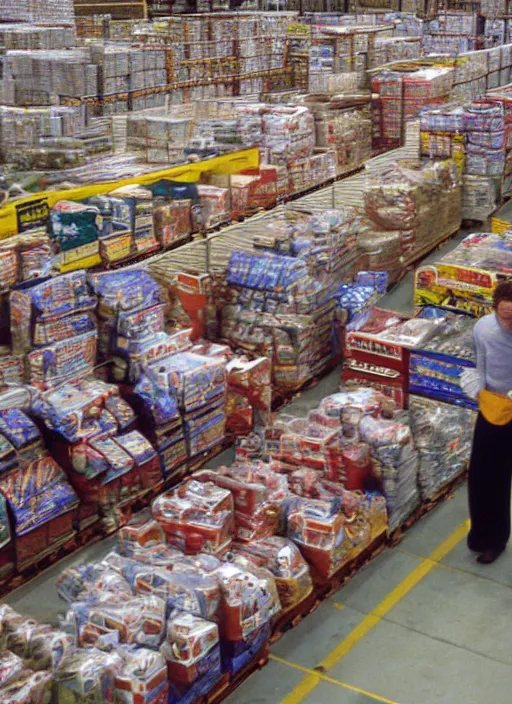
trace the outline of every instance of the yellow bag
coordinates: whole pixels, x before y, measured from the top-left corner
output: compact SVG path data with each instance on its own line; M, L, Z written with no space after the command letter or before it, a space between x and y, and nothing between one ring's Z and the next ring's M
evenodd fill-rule
M480 412L489 423L500 426L509 423L512 419L512 399L487 390L482 390L479 395L478 399Z

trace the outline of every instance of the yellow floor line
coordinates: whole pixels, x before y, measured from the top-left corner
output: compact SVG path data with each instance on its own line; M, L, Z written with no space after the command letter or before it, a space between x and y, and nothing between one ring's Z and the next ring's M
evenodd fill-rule
M344 640L339 643L317 666L324 678L324 673L331 669L357 645L381 620L390 611L456 546L467 534L469 529L469 521L465 521L425 559L380 602L374 610L368 614L363 619ZM295 689L281 701L281 704L299 704L316 686L322 678L313 670L307 674Z
M332 602L333 607L338 609L340 610L342 610L346 607L344 605L336 602Z
M385 704L397 704L397 702L382 697L366 690L354 686L336 679L324 674L318 673L310 669L270 653L270 659L279 663L293 668L308 674L320 681L325 681L329 683L357 693L362 694L379 702L383 702Z

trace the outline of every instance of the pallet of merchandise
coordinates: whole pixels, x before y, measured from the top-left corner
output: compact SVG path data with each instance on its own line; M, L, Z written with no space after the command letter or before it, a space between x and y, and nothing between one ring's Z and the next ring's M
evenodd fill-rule
M298 604L277 616L272 626L271 644L277 641L289 630L295 627L310 614L314 612L323 601L333 595L345 584L364 566L381 554L387 544L387 534L385 529L376 534L365 547L352 557L349 555L347 561L323 584L314 586L312 592Z
M75 552L79 549L79 545L76 532L73 531L61 537L58 543L54 544L42 552L34 559L29 562L31 563L22 564L18 572L9 576L2 581L0 579L0 598L21 586L24 585L60 560Z
M406 521L406 522L394 530L388 537L387 541L390 546L393 547L399 544L407 532L423 518L430 514L433 510L443 502L452 498L455 491L466 481L467 475L467 469L464 469L444 486L440 488L432 498L426 502L421 504L417 509Z

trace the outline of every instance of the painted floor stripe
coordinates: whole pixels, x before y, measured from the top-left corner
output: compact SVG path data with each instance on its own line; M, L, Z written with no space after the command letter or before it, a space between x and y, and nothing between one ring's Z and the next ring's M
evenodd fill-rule
M288 660L271 654L270 659L279 663L293 668L303 672L320 681L324 681L331 684L366 696L384 704L397 704L397 702L385 698L363 689L354 686L336 679L324 674L318 673L310 669Z
M352 630L350 634L333 649L318 665L319 674L312 670L306 670L307 675L291 693L281 700L281 704L299 704L314 689L321 679L326 677L325 673L331 669L355 647L381 620L388 613L420 582L424 579L429 572L466 536L469 530L469 521L465 521L425 559L399 584ZM380 701L389 701L384 698Z

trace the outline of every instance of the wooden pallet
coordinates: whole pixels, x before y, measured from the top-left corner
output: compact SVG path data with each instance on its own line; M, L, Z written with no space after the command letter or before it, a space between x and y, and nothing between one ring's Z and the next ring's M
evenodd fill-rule
M328 581L328 582L320 587L317 593L324 599L328 598L337 592L342 587L352 579L362 567L370 562L383 552L387 545L387 533L383 531L373 539L367 547L340 568Z
M288 630L295 627L307 616L318 608L322 600L317 594L314 588L310 594L297 605L279 614L274 622L272 626L272 634L270 640L270 645L279 640Z
M25 584L56 563L56 562L77 550L78 546L77 536L75 532L71 532L64 536L57 542L40 553L32 560L22 565L18 571L0 583L0 597L4 596L13 590Z
M219 704L241 685L250 675L257 671L262 669L267 663L269 659L269 655L270 649L268 641L256 656L243 668L235 675L228 678L223 678L217 686L207 695L193 704Z
M308 390L316 387L320 381L330 374L342 361L340 355L337 355L330 359L321 371L312 378L307 380L301 385L295 389L288 392L280 391L273 391L272 396L272 411L274 412L284 407L293 401L296 396L303 393Z

